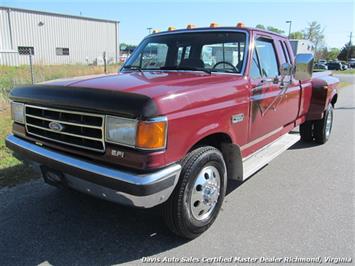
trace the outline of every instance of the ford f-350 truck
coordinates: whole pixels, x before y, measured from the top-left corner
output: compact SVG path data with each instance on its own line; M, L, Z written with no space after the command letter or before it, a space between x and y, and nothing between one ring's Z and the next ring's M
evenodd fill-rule
M97 77L55 81L43 84L14 88L10 93L13 124L13 132L6 138L6 144L18 158L29 161L33 167L40 170L45 181L50 184L67 187L118 203L143 208L149 208L159 205L168 227L177 235L187 238L195 238L209 228L216 218L223 203L228 180L243 181L299 140L324 144L329 139L333 120L333 108L337 100L337 79L326 73L312 76L313 55L301 54L294 57L289 41L283 36L259 29L247 28L240 24L236 27L217 27L213 24L206 28L194 28L190 26L186 29L154 33L145 38L123 66L119 73ZM290 132L299 125L299 133Z

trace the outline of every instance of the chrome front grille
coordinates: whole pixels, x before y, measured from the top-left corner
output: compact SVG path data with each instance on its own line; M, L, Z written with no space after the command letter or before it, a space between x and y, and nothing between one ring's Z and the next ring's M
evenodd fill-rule
M104 115L100 115L80 112L56 109L30 105L26 105L25 110L26 119L25 124L27 133L31 135L52 141L84 149L101 152L105 152L104 129Z

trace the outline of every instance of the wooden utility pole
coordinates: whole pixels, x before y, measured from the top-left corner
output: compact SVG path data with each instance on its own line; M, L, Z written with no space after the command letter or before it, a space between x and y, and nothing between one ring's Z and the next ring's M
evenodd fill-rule
M349 58L351 50L352 44L352 32L350 32L350 39L348 44L347 57L347 62L349 62Z

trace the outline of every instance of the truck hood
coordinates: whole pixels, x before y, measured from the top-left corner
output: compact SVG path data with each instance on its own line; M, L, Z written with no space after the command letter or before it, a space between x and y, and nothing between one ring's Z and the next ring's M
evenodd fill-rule
M216 98L220 93L226 94L226 90L220 90L219 84L224 83L224 87L229 81L234 83L236 79L244 79L239 75L208 74L203 72L182 71L167 71L145 72L136 71L100 76L75 78L71 79L53 81L31 86L15 88L11 93L10 98L13 100L27 103L83 110L102 112L110 114L117 114L135 118L156 116L172 112L190 105L194 102L201 101L206 104L206 100L211 97ZM209 88L214 91L212 95L209 93L201 93L202 90L206 91Z
M135 72L128 72L102 76L87 77L76 79L56 81L50 82L45 84L52 85L99 89L132 93L141 94L154 98L175 93L182 90L201 85L204 86L218 82L223 82L227 77L223 75L208 74L203 72L181 71L167 71L145 72L133 71Z

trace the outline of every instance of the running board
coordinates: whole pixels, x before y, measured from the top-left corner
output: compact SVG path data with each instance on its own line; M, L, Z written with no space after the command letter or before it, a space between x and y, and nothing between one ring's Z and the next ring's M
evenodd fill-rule
M275 158L294 144L300 140L300 134L293 134L289 133L282 136L273 142L267 145L251 155L243 159L243 181L245 180L260 169L266 165Z

